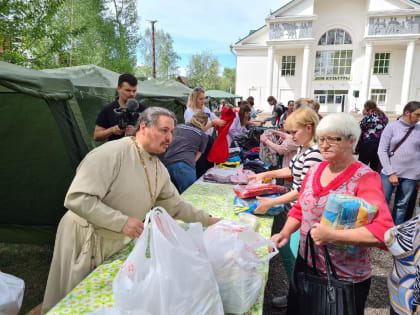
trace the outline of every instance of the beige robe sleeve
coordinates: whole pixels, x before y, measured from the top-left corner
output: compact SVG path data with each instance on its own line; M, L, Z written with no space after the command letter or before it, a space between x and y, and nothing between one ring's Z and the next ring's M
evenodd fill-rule
M182 220L185 222L201 222L204 226L208 226L209 215L205 213L201 210L196 209L189 203L183 200L179 194L176 188L171 181L169 174L165 166L161 163L159 163L159 171L161 175L161 178L166 180L154 206L160 206L164 208L173 218Z
M125 215L120 211L112 208L101 201L107 193L111 184L117 175L121 164L122 156L123 152L112 150L113 147L108 146L104 148L100 147L90 152L80 164L72 183L68 191L64 202L64 206L78 215L84 218L91 223L97 226L117 232L121 232L129 217Z

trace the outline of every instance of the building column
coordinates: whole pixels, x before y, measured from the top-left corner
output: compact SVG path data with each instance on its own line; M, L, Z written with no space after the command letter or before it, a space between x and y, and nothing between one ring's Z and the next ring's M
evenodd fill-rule
M272 95L273 75L274 55L274 48L273 46L269 46L268 48L267 61L267 72L266 85L267 97Z
M405 63L403 76L402 89L401 95L400 110L399 112L401 112L403 108L408 102L409 94L410 90L411 78L413 62L415 50L415 41L410 41L407 46L406 53Z
M362 80L362 86L359 100L360 99L363 103L367 101L369 96L370 81L371 73L371 69L373 54L373 47L372 43L368 42L366 44L365 51L364 64Z
M301 91L301 97L306 98L304 97L308 97L308 79L309 63L310 45L306 45L305 44L303 53L302 72Z

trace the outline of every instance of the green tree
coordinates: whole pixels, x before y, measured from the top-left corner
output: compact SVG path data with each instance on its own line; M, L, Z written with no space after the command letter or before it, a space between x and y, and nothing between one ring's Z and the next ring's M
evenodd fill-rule
M125 72L134 72L136 61L136 51L139 40L137 24L137 12L135 0L24 0L3 0L0 10L0 46L4 52L0 54L0 60L36 68L41 68L87 64L95 64L120 73Z
M176 77L178 69L178 61L182 58L174 51L173 44L173 40L169 33L162 30L155 30L155 43L156 65L156 78L172 79ZM140 47L142 58L144 62L142 66L137 68L137 73L141 76L152 77L152 40L151 29L147 28L140 42Z
M218 75L219 69L219 63L217 58L211 53L207 51L203 51L203 52L193 55L190 60L187 69L188 82L191 87L201 87L206 90L215 89L220 89L221 85L221 79Z
M56 53L60 52L68 43L68 38L73 35L65 30L52 28L52 23L56 15L64 0L51 1L47 0L2 0L2 4L0 7L0 47L2 47L2 52L0 55L0 60L22 65L38 68L54 65L56 61L54 57Z
M102 35L102 39L104 40L108 51L103 57L104 66L107 68L120 73L127 72L134 72L136 61L136 52L140 37L138 36L137 13L136 0L103 0L105 7L109 7L104 18L105 23Z
M223 76L221 79L221 85L220 89L226 91L226 92L235 93L235 82L236 70L233 68L224 68L223 72Z

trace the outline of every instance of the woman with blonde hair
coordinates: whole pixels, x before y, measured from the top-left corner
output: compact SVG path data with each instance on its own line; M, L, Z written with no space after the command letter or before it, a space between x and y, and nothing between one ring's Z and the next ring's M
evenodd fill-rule
M176 126L173 139L164 157L163 162L167 168L172 181L178 190L180 194L196 181L196 162L201 156L205 150L208 142L208 137L203 130L207 123L208 117L203 111L197 111L192 117L188 123L184 124L180 124Z
M204 105L205 101L205 91L201 88L195 88L190 94L188 98L187 104L187 108L184 114L184 122L188 123L196 111L202 111L207 114L208 120L203 130L209 135L211 136L215 125L220 126L225 126L226 122L218 118L209 108Z
M187 104L187 108L184 114L184 119L185 123L188 123L196 112L204 112L207 116L207 122L203 128L203 130L208 136L207 146L204 152L199 159L196 164L196 177L198 178L202 176L207 170L213 166L213 164L206 160L207 156L210 151L213 144L213 139L211 138L213 131L213 127L217 125L221 127L225 125L226 121L218 118L209 108L204 105L205 99L205 91L201 88L194 88L190 94L188 98Z
M285 127L289 132L294 142L299 146L296 154L290 161L289 166L273 171L261 173L250 177L249 180L261 180L265 178L283 178L292 177L293 181L291 191L276 198L256 197L262 201L254 213L262 214L266 213L268 209L276 205L283 204L293 204L297 199L301 184L310 166L323 160L318 146L315 142L315 131L318 124L318 118L315 112L310 107L304 107L294 112L286 119Z

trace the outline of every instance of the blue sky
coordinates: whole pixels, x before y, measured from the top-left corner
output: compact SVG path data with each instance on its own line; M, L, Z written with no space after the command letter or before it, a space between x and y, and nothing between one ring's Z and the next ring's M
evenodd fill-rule
M230 51L229 46L247 35L249 30L258 28L264 25L266 17L270 14L270 10L274 11L283 6L289 0L267 0L263 1L247 0L194 0L137 0L140 23L140 29L142 33L150 24L147 20L158 20L154 28L161 29L170 34L174 41L174 49L182 58L179 64L181 71L188 65L190 57L194 54L207 50L216 55L222 67L235 68L235 57Z

